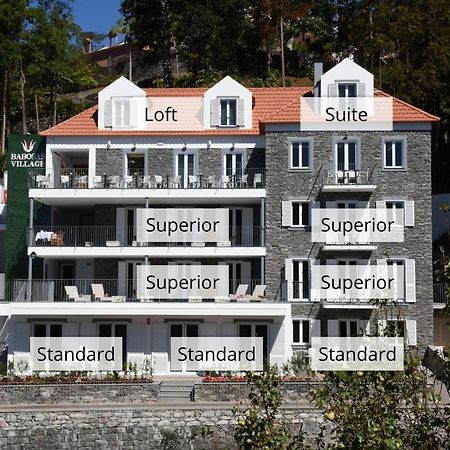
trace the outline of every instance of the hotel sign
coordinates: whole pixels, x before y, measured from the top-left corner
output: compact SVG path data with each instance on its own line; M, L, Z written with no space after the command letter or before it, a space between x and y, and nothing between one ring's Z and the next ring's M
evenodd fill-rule
M25 138L20 142L22 150L21 152L12 153L10 156L11 167L16 168L45 168L45 154L39 153L35 149L36 143L36 139Z

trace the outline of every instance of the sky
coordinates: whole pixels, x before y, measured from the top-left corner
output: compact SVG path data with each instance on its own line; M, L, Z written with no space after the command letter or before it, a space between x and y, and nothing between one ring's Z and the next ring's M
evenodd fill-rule
M118 21L121 16L119 12L121 0L75 0L72 4L74 20L81 27L83 31L93 31L99 33L103 33L107 34L114 24Z

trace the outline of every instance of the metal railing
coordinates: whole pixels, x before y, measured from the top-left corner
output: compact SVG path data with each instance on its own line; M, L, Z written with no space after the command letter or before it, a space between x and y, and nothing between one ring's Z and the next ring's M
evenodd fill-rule
M265 295L260 280L250 279L229 280L228 291L213 298L208 298L209 293L199 297L187 294L179 298L170 299L153 295L151 298L138 298L136 280L132 279L119 280L115 279L58 279L38 280L34 279L30 282L25 279L18 279L7 283L5 294L5 301L10 302L139 302L151 301L156 302L218 302L265 301ZM242 288L247 286L246 291Z
M337 168L337 170L323 169L321 172L321 186L330 185L377 185L377 173L376 168L370 168L362 169L355 166L353 169L351 166L346 168Z
M201 235L197 241L184 241L186 242L175 241L138 242L135 227L99 226L41 226L34 226L31 236L29 246L74 247L163 247L169 246L210 247L259 247L264 246L264 227L254 226L230 227L229 230L228 239L220 242L211 242L201 241Z
M446 302L446 289L444 284L440 283L435 283L433 286L433 299L434 303L441 304L445 304Z
M249 189L265 187L265 168L248 168L231 172L212 174L199 174L185 176L164 174L154 174L144 175L141 170L131 171L126 174L99 174L89 177L88 168L82 169L35 169L29 172L29 188L46 189L172 189Z

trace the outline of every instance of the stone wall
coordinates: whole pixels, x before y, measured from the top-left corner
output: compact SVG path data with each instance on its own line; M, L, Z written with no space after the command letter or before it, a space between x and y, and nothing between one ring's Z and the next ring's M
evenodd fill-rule
M156 401L159 397L160 383L144 383L124 382L122 383L73 384L2 385L0 388L0 405L18 405L23 404L34 405L53 404L125 403L144 403Z
M284 278L283 270L286 258L294 257L319 259L340 257L345 258L365 257L374 260L390 257L403 257L416 259L416 302L402 306L403 317L417 321L417 342L423 348L432 341L433 321L433 303L431 205L431 133L427 131L405 131L387 132L350 132L348 139L355 138L360 139L361 169L374 169L378 176L377 189L372 193L321 193L319 169L332 169L334 160L333 139L339 133L327 132L268 132L266 139L267 190L266 205L266 230L267 256L265 262L266 282L268 286L266 294L268 299L281 300L280 283ZM390 199L406 199L415 201L415 227L405 229L405 242L379 243L376 251L363 255L349 252L324 255L320 253L320 244L311 242L311 233L306 230L290 230L281 226L281 202L290 197L307 199L320 202L323 208L326 201L345 199L368 201L371 208L375 208L377 200ZM382 137L403 136L407 138L407 171L382 171ZM288 139L296 137L313 139L313 170L301 172L290 171L288 167ZM336 310L324 313L313 303L292 303L292 316L321 319L321 336L327 336L326 319L351 316L347 310L341 313ZM372 312L359 310L357 314L361 320L367 320Z
M232 401L236 402L242 399L247 398L252 386L244 382L212 382L210 383L203 383L194 385L194 401L199 402L219 402ZM285 401L303 401L307 400L307 394L310 389L320 386L320 383L314 382L285 382L281 388L282 395Z
M134 449L157 450L237 450L234 438L234 420L231 408L217 405L178 406L168 404L162 407L154 406L128 408L115 406L91 407L87 405L77 407L55 408L47 407L38 409L0 408L0 448L13 450L26 449ZM294 433L299 431L301 422L310 437L309 444L313 444L313 438L319 434L323 416L319 411L306 407L284 409L285 415Z

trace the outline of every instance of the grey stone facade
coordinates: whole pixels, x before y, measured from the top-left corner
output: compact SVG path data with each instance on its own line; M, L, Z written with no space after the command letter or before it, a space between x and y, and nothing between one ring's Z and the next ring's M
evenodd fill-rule
M141 406L136 405L131 407L116 405L94 406L87 405L55 407L50 406L37 409L22 407L0 408L0 447L14 450L25 449L120 449L171 450L191 449L200 450L238 450L234 437L235 420L230 406L207 404L183 406L175 404ZM312 445L315 437L319 435L321 426L324 422L323 413L307 406L284 407L284 415L294 435L302 428L308 435Z
M24 384L2 385L0 392L0 405L41 404L75 404L128 403L144 403L156 401L159 397L160 383L141 383L135 382L105 383L101 383L85 384L84 383L76 384Z
M303 230L290 230L281 226L281 202L289 197L302 197L321 202L321 206L325 208L325 201L349 199L369 201L370 207L375 208L377 200L390 199L415 200L415 227L405 229L405 241L401 243L382 243L377 245L377 250L367 254L343 252L338 255L343 258L364 257L376 260L387 257L403 257L416 259L416 302L401 306L403 315L407 319L417 320L417 340L419 345L425 345L432 342L433 314L431 203L431 131L395 131L391 132L350 132L348 138L360 138L361 169L373 169L378 173L377 189L372 193L321 193L319 170L325 168L331 168L333 164L333 136L342 138L341 134L328 132L268 132L266 138L267 189L266 210L266 230L267 242L266 275L269 299L279 297L279 289L286 258L293 257L326 258L320 252L320 244L311 242L311 232ZM311 172L290 172L288 166L288 137L312 137L314 166ZM382 171L382 137L405 136L407 140L407 170L392 172ZM317 304L307 303L292 303L292 315L313 318L350 318L356 316L363 320L370 316L371 311L327 310L325 314ZM322 320L322 336L326 331L326 320ZM336 258L337 255L325 255L329 258Z

